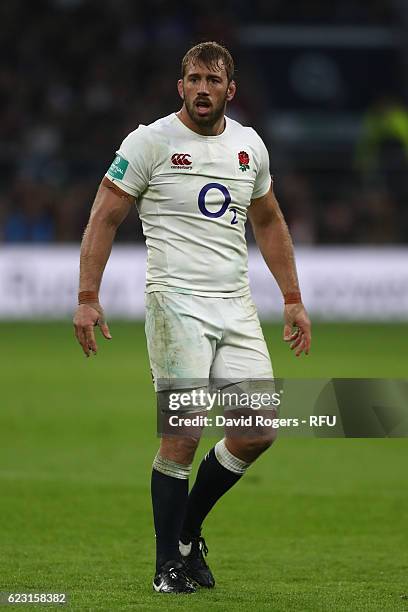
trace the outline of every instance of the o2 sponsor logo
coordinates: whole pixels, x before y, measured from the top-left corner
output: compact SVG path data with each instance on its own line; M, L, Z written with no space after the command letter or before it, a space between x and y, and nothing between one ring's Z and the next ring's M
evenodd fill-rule
M198 206L201 213L208 218L218 218L224 215L229 210L234 215L231 221L231 225L235 225L238 223L237 216L237 212L235 208L229 208L231 201L231 196L227 188L223 185L219 183L207 183L200 191L198 195ZM207 208L206 201L207 193L213 189L218 190L223 195L223 201L218 210L212 211Z

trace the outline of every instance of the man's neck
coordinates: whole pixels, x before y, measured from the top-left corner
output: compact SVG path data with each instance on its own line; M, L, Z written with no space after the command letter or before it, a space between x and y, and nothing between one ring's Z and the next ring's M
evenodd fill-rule
M176 114L183 124L187 126L191 130L201 135L206 136L216 136L221 134L224 132L226 124L224 114L214 125L208 126L200 126L195 123L191 118L186 109L184 105Z

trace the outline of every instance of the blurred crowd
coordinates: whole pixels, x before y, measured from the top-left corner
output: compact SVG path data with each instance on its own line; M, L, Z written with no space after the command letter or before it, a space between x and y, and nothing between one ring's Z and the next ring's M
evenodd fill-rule
M0 4L0 58L0 239L7 243L26 242L78 241L81 237L98 183L124 136L141 123L148 123L180 107L175 87L182 55L190 45L205 39L221 40L232 50L238 68L239 96L228 113L259 130L269 147L273 147L273 136L265 132L269 114L273 112L259 78L255 84L248 46L240 46L239 29L251 23L317 23L385 25L396 20L387 0L327 2L322 0L300 0L293 2L278 0L230 0L222 3L209 0L204 5L194 0L178 4L152 0L149 4L123 0L14 0ZM361 135L343 168L333 173L329 182L293 162L276 177L276 189L296 243L379 243L408 241L405 181L408 156L408 121L404 104L388 102L367 111ZM120 229L118 240L143 239L136 214L132 212L132 219ZM394 127L378 129L384 112L395 113L390 120Z

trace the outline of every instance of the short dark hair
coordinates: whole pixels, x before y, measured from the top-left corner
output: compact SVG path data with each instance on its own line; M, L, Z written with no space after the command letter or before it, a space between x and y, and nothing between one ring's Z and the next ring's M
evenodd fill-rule
M230 53L225 47L213 41L200 43L189 49L183 58L181 65L181 77L184 78L188 64L191 62L192 64L201 63L212 69L217 70L219 69L219 62L222 61L224 65L228 79L230 83L234 76L234 62Z

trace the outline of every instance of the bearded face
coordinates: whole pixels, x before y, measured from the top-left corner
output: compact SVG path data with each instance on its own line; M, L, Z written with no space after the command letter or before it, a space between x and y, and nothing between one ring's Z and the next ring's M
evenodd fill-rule
M190 118L197 126L204 127L210 127L216 124L224 114L227 102L229 98L229 84L226 72L221 61L217 66L206 66L200 63L194 64L190 64L181 83L180 91L184 100L185 107Z
M205 96L203 92L191 96L185 96L184 100L187 111L192 121L193 121L200 126L213 126L221 118L225 111L227 100L226 90L225 89L222 96Z

